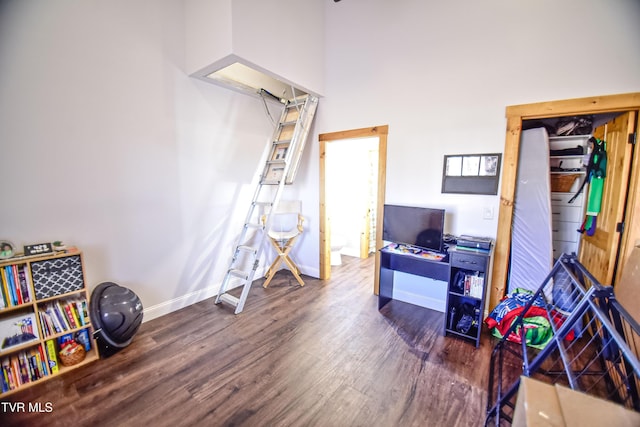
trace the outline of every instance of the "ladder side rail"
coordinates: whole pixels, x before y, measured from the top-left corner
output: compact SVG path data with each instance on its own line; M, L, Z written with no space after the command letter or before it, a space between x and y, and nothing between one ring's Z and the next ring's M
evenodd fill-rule
M281 135L284 128L283 123L284 125L289 109L288 104L286 104L282 110L279 122L275 126L270 143L268 144L267 149L268 154L263 163L263 168L259 182L261 185L268 182L267 177L270 170L270 164L274 163L273 156L276 149L276 145L282 143L280 140ZM292 147L292 141L290 141L287 150L287 156L285 156L285 161Z
M293 132L290 138L289 147L286 158L288 158L291 152L295 151L298 145L298 137L297 139L298 131L297 133L298 125L302 117L303 112L304 108L300 110L299 104L295 104L290 102L287 105L286 109L287 115L294 107L297 111L298 115L296 119ZM284 124L284 117L282 121Z
M262 171L257 174L258 179L255 188L247 214L245 218L244 224L245 226L242 233L246 236L247 224L251 223L258 201L262 188L260 182L264 173L264 167ZM271 142L268 143L263 151L260 164L265 165L270 154ZM240 245L245 241L241 238L239 242Z
M290 158L292 150L289 148L285 157L285 163L282 175L282 177L278 183L275 195L269 212L265 219L264 230L269 230L272 223L272 217L271 213L277 209L286 182L285 178L289 171L291 164ZM263 238L263 242L266 238L267 232L265 231ZM286 112L283 114L286 115ZM293 137L292 142L293 144Z
M260 260L264 250L268 234L268 231L272 221L272 213L278 205L285 185L284 180L281 180L276 191L276 194L274 198L270 213L266 214L266 218L255 256L254 263L241 293L238 305L236 307L235 314L239 314L243 309L254 278L255 273L259 265Z
M293 182L298 169L300 158L305 146L306 140L308 136L311 124L315 115L315 112L317 108L318 99L308 94L307 99L299 113L298 121L297 121L292 140L295 144L292 148L292 168L285 176L288 184L294 183Z
M308 131L308 127L310 112L312 113L309 105L312 101L312 97L308 95L304 103L300 103L290 104L289 108L296 108L298 112L298 116L291 140L291 151L293 152L297 151L300 145L304 140Z
M279 204L286 182L285 183L285 178L292 163L286 161L282 178L278 183L277 187L270 211L265 216L265 221L263 225L262 232L255 256L254 263L243 287L239 301L234 314L239 314L243 309L251 287L255 273L258 267L260 259L264 250L269 230L271 226L273 217L273 213Z
M242 229L234 247L231 260L228 268L215 300L215 304L220 303L222 295L225 294L230 283L232 275L230 273L237 261L239 254L239 247L246 243L250 223L255 214L255 210L257 206L256 202L259 197L263 187L259 183L262 178L263 172L260 172L258 179L258 183L256 186L250 206L245 217ZM264 159L268 157L270 145L269 143L263 153L262 160L267 161Z
M246 242L248 229L248 225L255 214L255 210L257 206L258 199L262 190L261 182L264 178L267 168L264 167L272 151L273 141L279 131L279 122L274 128L272 139L268 141L262 153L259 165L263 165L262 169L259 169L257 182L250 206L245 217L242 230L233 251L232 258L215 300L215 304L220 303L222 297L226 292L232 277L230 273L236 263L238 255L238 247ZM280 123L286 115L286 105L281 112Z
M294 130L294 134L292 140L295 144L293 152L297 151L304 142L308 133L311 119L315 110L310 104L314 104L314 99L309 95L307 99L300 110L299 108L298 119Z

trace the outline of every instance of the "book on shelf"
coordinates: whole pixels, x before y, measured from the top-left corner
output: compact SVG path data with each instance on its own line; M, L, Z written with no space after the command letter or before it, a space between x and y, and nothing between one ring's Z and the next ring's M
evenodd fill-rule
M466 274L464 278L464 283L463 292L465 296L469 296L475 298L482 298L483 291L484 287L484 273L475 274Z
M74 338L76 342L83 345L86 352L89 352L91 349L91 342L89 334L89 332L87 329L83 329L78 331L74 334Z
M3 277L2 279L2 275L0 272L0 309L3 309L9 306L5 295L4 282Z
M18 353L17 359L17 373L18 371L17 380L20 385L30 382L30 375L29 370L27 366L26 355L23 353Z
M18 291L15 285L13 270L12 266L6 266L5 268L9 283L9 286L12 293L12 301L14 306L20 305L21 304L21 300L18 295Z
M4 268L0 268L0 277L1 283L0 290L2 294L2 298L4 307L9 307L13 304L11 304L10 294L7 281L5 269Z
M38 354L38 359L39 365L41 368L44 376L48 376L48 364L47 359L45 355L44 350L42 345L37 346Z
M51 373L57 373L59 370L56 347L54 340L46 340L47 356L48 363Z
M80 323L83 326L87 325L88 321L88 316L85 315L85 313L86 301L76 301L75 306Z
M26 295L20 282L20 273L17 265L12 265L12 269L14 284L18 296L18 300L19 304L23 304L29 301L27 293Z
M44 311L40 310L41 315L46 321L42 323L47 325L48 332L47 335L51 335L55 333L60 333L64 331L64 326L62 322L55 309L54 305L50 303L44 306Z
M3 378L5 378L6 383L9 390L13 390L17 388L18 385L16 381L17 380L16 373L13 368L12 361L7 357L2 359L2 364L0 365L2 369Z
M15 264L9 265L0 268L0 279L2 283L0 287L0 294L2 294L0 300L0 308L6 308L20 305L31 301L31 297L29 289L29 276L26 272L26 266L23 264L20 265Z
M57 301L51 304L51 311L58 321L60 326L61 331L64 331L69 329L70 327L62 310L59 301Z
M2 380L2 392L10 391L30 382L36 381L44 377L49 375L41 350L41 346L25 350L12 355L3 357L0 365Z
M66 334L58 338L58 344L59 348L63 348L66 342L71 341L74 339L73 334L69 333L70 334Z
M66 317L71 328L72 329L76 329L78 326L70 304L64 304L63 308L65 312L66 316Z
M0 364L0 371L1 377L0 375L2 390L3 394L4 393L13 389L11 385L10 380L9 371L10 369L8 365L5 368L4 360L2 360Z
M49 312L40 310L39 315L41 320L41 324L43 328L43 332L46 337L59 333L63 332L63 331L54 315L53 317Z
M89 323L86 311L87 306L86 299L79 299L60 300L49 302L40 308L39 313L45 336L46 337L85 326Z
M69 330L71 329L71 325L67 317L66 312L63 308L61 303L59 299L53 304L54 308L54 311L60 320L63 327L62 329L65 330Z
M9 292L10 306L18 306L18 301L17 294L13 284L13 278L11 266L6 266L3 268L4 272L4 276L7 283L8 291Z
M29 275L26 271L26 267L22 264L18 269L18 277L22 296L25 303L31 302L30 288L29 279L30 281Z

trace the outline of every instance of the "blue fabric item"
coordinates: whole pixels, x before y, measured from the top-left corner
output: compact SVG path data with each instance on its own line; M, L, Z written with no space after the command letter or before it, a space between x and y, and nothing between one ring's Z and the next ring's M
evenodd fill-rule
M506 317L508 313L512 312L513 310L520 309L530 302L534 295L534 294L523 289L516 289L515 291L501 301L494 309L489 316L499 323ZM536 307L545 308L546 304L541 295L538 295L532 305Z

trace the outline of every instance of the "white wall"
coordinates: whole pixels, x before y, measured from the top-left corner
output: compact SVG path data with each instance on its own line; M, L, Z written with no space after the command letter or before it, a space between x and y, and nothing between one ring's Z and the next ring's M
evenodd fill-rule
M233 53L232 22L232 0L184 0L185 8L185 34L186 38L185 53L185 71L190 75L206 67L216 60L223 58Z
M304 172L295 185L305 187L305 197L313 201L319 198L317 134L389 124L386 203L446 208L445 231L455 233L496 237L499 195L493 196L441 194L442 159L445 154L503 152L506 129L505 108L510 105L640 91L640 85L640 2L633 0L566 0L560 3L552 0L526 0L517 2L460 0L449 2L351 0L325 3L326 91L319 104L314 135L315 141L305 153L308 163L301 165ZM318 267L318 236L307 236L300 249L301 264ZM493 220L482 219L485 207L493 211ZM318 210L309 220L317 223Z
M388 203L441 207L447 210L446 227L451 233L496 236L499 196L472 196L441 194L443 154L502 152L505 138L505 107L517 104L639 91L640 84L640 2L632 0L567 0L560 2L549 0L526 0L517 2L460 0L450 2L350 0L326 3L326 96L321 100L316 130L320 133L389 124L386 198ZM494 220L482 219L484 207L493 208ZM306 183L312 191L316 188L317 178ZM316 144L312 158L319 157Z
M1 1L0 8L0 154L4 161L2 195L6 202L0 214L0 236L20 245L60 239L79 246L85 253L88 281L92 287L107 279L134 289L148 309L147 319L212 293L222 277L251 195L250 179L272 128L258 100L189 78L184 70L185 12L183 0ZM388 124L387 202L446 207L450 232L495 235L496 221L481 220L484 205L497 209L499 196L460 196L439 194L443 154L503 151L506 105L640 90L639 3L633 0L577 1L524 0L516 2L460 0L455 2L352 0L324 3L326 64L321 73L326 88L296 182L285 197L302 199L307 219L307 232L293 255L306 273L318 274L318 133Z
M186 51L188 75L206 68L207 74L240 59L244 63L269 74L310 93L321 94L324 90L324 5L316 0L274 0L268 1L246 0L185 0L187 41Z
M189 78L184 71L184 3L178 0L94 1L11 1L2 3L0 18L0 136L4 161L2 195L6 202L0 214L0 236L20 245L61 239L84 250L88 282L91 288L103 281L113 281L136 291L145 306L147 319L213 293L223 276L233 247L231 239L238 233L252 194L250 182L272 129L261 101Z
M248 0L233 0L233 45L235 54L274 73L310 93L320 94L324 93L324 8L322 0L272 0L268 1Z

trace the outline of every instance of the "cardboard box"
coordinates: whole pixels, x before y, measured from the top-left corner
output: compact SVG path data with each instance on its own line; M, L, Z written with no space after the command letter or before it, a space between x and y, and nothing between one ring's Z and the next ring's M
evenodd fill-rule
M517 427L546 427L550 426L585 427L594 426L636 427L640 426L640 413L629 410L618 404L591 396L581 392L575 391L563 386L544 383L528 377L521 377L512 426Z

